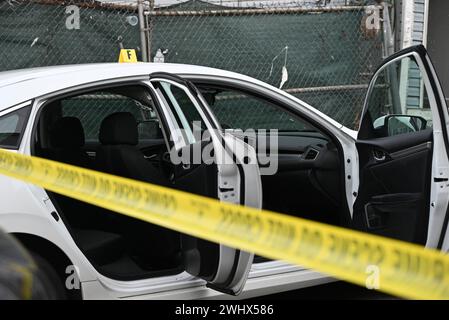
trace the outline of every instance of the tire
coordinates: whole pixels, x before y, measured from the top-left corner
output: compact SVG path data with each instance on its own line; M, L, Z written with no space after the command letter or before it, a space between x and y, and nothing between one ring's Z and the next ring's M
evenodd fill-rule
M38 268L38 271L36 275L39 279L47 294L47 300L68 300L67 292L64 286L64 283L62 275L58 275L57 271L47 260L43 258L38 254L31 252L32 257L34 260Z

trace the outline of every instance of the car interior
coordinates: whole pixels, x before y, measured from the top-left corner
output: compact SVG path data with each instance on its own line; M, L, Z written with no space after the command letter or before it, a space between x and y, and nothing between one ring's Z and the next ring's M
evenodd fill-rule
M217 198L216 166L203 163L186 168L181 165L176 166L171 163L162 129L164 124L158 116L159 111L147 89L136 85L128 85L75 94L48 102L41 110L35 132L34 154L41 157L130 178L157 184L211 197ZM181 248L182 238L187 243L185 235L108 211L52 192L48 192L57 210L77 244L100 273L115 279L129 280L181 273L185 268L185 254ZM279 172L273 176L262 176L264 208L323 222L338 224L341 207L340 164L337 148L325 135L309 126L301 132L289 131L282 135L279 144ZM217 262L213 261L204 272L210 272ZM213 247L215 245L205 242L200 245ZM261 262L265 260L257 258L254 262Z
M199 89L221 125L223 129L247 141L253 139L252 145L259 157L259 166L261 170L263 209L333 225L348 226L349 217L345 198L343 174L341 155L338 146L331 137L308 121L289 112L269 99L251 92L223 85L212 85L199 82L195 84ZM271 153L277 154L277 169L275 173L264 174L262 171L267 165L260 155ZM254 256L254 263L270 261L266 257ZM278 144L272 149L272 143ZM273 133L277 138L272 139Z
M274 174L262 175L263 208L274 211L329 224L353 228L361 231L420 244L425 244L427 233L433 148L433 132L430 121L418 116L401 115L402 108L398 105L396 114L389 110L392 101L391 94L397 93L392 86L384 85L389 77L379 79L378 91L372 94L368 110L363 116L359 139L356 144L359 156L360 184L351 219L346 203L344 179L352 179L344 176L343 159L338 147L338 142L334 142L331 137L306 120L282 110L273 102L255 92L240 90L225 84L215 84L195 83L200 89L223 128L256 129L258 138L263 142L257 145L258 154L260 145L266 149L270 137L265 129L278 128L278 171ZM426 95L422 103L428 107ZM263 258L257 257L256 261L263 261ZM243 135L238 130L234 135Z
M215 189L208 186L213 182L212 174L208 174L209 167L199 168L194 172L186 172L172 167L167 156L168 147L165 143L154 103L146 88L131 85L84 93L49 101L41 110L35 133L34 155L41 157L138 180L204 194ZM101 208L54 193L48 192L57 210L76 243L99 272L114 279L131 280L175 274L185 271L179 233L105 210ZM204 183L197 183L199 175Z
M270 143L276 140L270 139L272 128L277 130L277 149L278 167L276 174L262 175L263 203L263 208L303 218L335 225L340 225L344 223L347 212L344 205L344 197L341 162L337 144L326 133L314 126L308 121L290 113L274 103L251 93L223 86L196 83L223 128L237 136L241 135L247 129L255 129L258 141L254 145L258 154L263 153L271 147ZM230 128L243 130L234 132ZM263 168L264 164L260 161L259 165Z
M357 147L360 157L360 185L358 197L354 205L354 228L383 236L424 245L426 241L429 215L431 175L433 148L433 132L431 127L421 131L413 133L407 133L386 138L372 138L360 139L357 143Z

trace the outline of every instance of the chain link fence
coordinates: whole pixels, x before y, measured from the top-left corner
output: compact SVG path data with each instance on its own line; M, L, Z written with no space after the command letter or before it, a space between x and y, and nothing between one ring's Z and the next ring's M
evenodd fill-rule
M0 5L0 70L5 70L55 65L118 61L120 43L129 48L139 48L140 44L138 24L130 23L130 17L136 16L136 8L127 6L103 6L99 3L93 1L23 0L1 0ZM77 22L77 14L79 14L79 19Z
M0 70L5 70L40 66L100 62L116 62L120 47L137 49L140 57L147 50L150 61L204 65L243 73L279 87L305 101L346 126L355 129L370 77L384 56L384 40L382 23L369 25L368 21L373 21L383 15L381 8L372 6L370 1L333 0L245 1L214 0L204 1L154 0L145 2L144 26L147 43L141 46L139 16L136 1L26 0L3 0L0 4ZM253 121L253 115L240 112L245 108L233 108L242 123ZM231 112L225 108L214 112ZM268 117L261 112L260 117Z

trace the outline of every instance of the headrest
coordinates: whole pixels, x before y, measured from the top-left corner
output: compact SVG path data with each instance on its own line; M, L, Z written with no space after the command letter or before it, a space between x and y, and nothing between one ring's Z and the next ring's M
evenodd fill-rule
M127 112L117 112L119 113L114 113L108 116L102 121L100 129L99 138L101 144L106 145L116 145L120 144L133 145L138 145L138 133L137 122L135 118L131 113Z
M84 130L81 123L79 119L74 117L62 117L55 123L50 131L50 141L52 146L58 148L78 148L84 146L85 142Z

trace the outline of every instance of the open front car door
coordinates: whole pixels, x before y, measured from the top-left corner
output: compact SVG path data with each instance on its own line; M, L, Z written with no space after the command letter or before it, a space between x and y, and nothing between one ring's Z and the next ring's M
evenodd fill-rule
M360 127L356 144L359 156L360 184L357 199L354 205L353 221L356 228L363 231L429 246L441 248L443 241L443 234L447 224L447 210L449 195L448 129L447 125L449 118L445 100L438 79L426 50L423 46L409 48L394 55L385 61L376 72L370 84L363 112L360 118Z

